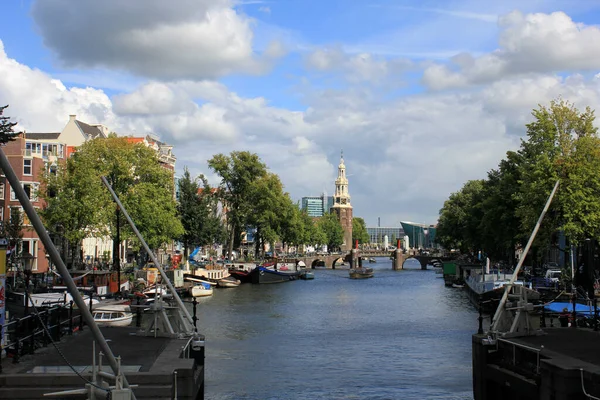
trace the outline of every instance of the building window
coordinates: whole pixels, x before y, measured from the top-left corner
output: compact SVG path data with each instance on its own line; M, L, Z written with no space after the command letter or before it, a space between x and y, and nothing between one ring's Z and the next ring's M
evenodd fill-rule
M32 159L23 159L23 174L31 176L32 174Z
M5 193L4 190L5 186L4 182L1 182L0 185L0 200L4 200Z
M37 183L23 183L23 188L25 192L29 199L33 202L38 201L38 194L39 184ZM10 194L10 200L12 201L16 201L18 200L16 196L16 194L12 188L11 187Z
M34 183L24 183L23 186L24 190L28 197L32 202L38 201L38 197L37 193L38 191L39 185Z
M38 250L37 252L38 245L38 241L34 239L32 240L23 240L22 244L23 248L22 246L23 253L30 253L34 258L33 257L32 270L34 272L38 270L37 260Z

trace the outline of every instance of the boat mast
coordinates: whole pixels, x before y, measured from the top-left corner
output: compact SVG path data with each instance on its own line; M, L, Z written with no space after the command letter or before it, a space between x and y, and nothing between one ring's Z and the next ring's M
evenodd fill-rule
M101 176L102 181L107 188L120 209L123 213L128 222L135 234L137 236L147 253L151 258L174 297L181 311L186 318L181 320L184 321L186 333L192 333L193 322L192 318L165 272L159 262L154 253L149 247L120 201L118 197L105 177Z
M560 180L557 180L551 193L547 200L545 206L540 215L531 235L519 261L508 284L505 285L505 289L503 295L494 315L490 332L497 332L501 318L505 310L504 309L508 296L509 292L512 288L524 261L532 244L541 225L543 219L548 210L559 185Z
M119 369L119 365L107 342L95 321L87 305L78 290L67 268L54 245L40 218L31 203L3 150L0 147L0 166L4 173L11 187L43 244L52 261L57 268L67 288L79 310L81 315L90 329L94 338L100 346L101 350L106 356L113 372L116 376L120 373ZM129 386L127 379L123 375L123 384L127 389ZM135 400L135 396L132 391L131 396Z

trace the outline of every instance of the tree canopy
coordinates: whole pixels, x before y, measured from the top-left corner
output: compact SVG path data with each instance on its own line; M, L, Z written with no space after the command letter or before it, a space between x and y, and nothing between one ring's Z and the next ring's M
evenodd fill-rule
M207 180L204 175L200 175L196 178L192 179L188 169L184 167L184 173L182 177L178 182L179 196L177 206L178 211L184 231L180 239L184 247L184 257L186 260L190 249L199 246L205 246L224 242L225 233L224 228L219 211L219 200L216 191L209 185Z
M57 173L45 172L40 194L47 204L47 208L42 212L46 225L51 228L61 226L65 236L71 243L76 243L91 234L108 235L114 240L122 229L121 239L133 238L133 234L126 224L125 218L120 218L117 227L116 207L107 189L103 186L100 177L106 177L146 241L151 248L157 249L174 238L181 236L183 228L177 216L172 173L160 165L155 151L141 144L133 144L123 137L112 135L105 139L101 138L90 140L78 148L76 153L57 169Z
M594 111L588 108L581 112L571 103L560 98L551 102L549 106L540 106L532 112L533 121L526 125L527 137L522 140L517 152L509 151L498 167L488 173L487 179L467 182L460 191L452 194L440 211L438 227L438 241L447 247L470 251L482 250L493 257L510 260L516 248L525 244L556 181L560 180L561 184L539 231L530 253L534 261L543 259L549 247L557 244L557 233L562 232L569 243L576 244L588 237L600 238L600 142L597 129L593 124L595 118Z
M360 244L370 243L370 237L367 230L366 224L363 218L357 217L353 217L352 222L352 238L353 242L358 240Z
M326 244L329 251L339 248L343 244L344 238L344 231L336 215L331 213L327 213L322 217L318 220L318 226L323 233L326 240Z

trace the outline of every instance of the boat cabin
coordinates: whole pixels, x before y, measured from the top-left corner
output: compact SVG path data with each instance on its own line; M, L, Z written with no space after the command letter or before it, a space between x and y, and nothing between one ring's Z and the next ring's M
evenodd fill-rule
M84 291L93 292L100 296L116 293L119 291L118 282L118 274L116 271L96 270L80 270L76 271L71 271L70 273L75 283L79 289ZM54 283L55 288L65 285L62 277L57 276ZM122 286L126 279L122 276Z

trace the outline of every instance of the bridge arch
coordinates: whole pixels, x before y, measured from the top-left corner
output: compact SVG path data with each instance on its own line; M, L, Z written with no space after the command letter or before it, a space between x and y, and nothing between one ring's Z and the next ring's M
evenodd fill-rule
M339 260L342 260L343 263L345 260L346 259L342 256L338 256L340 257L333 257L333 260L331 266L332 269L336 269L336 265Z
M319 258L315 258L312 262L311 265L311 269L314 269L321 263L325 264L323 260Z

